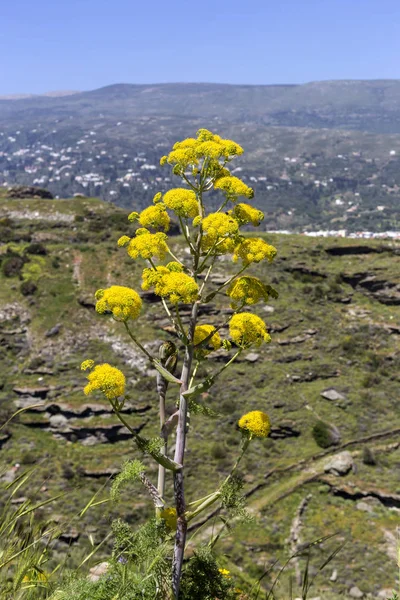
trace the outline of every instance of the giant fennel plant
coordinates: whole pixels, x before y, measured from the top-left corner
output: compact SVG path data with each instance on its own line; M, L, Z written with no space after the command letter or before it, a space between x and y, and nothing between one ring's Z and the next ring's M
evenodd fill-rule
M273 260L277 250L261 238L243 236L242 227L248 225L259 226L264 216L261 211L240 199L251 200L254 195L253 189L231 173L228 167L232 160L244 152L239 144L201 128L196 137L177 142L168 155L161 158L160 165L171 165L173 174L181 178L182 186L155 195L153 205L129 215L129 220L138 226L133 236L123 235L118 241L118 246L125 248L129 256L143 264L141 289L152 290L158 296L174 330L176 343L166 342L161 345L158 356L153 356L135 334L133 322L140 318L142 300L137 290L117 285L96 291L96 312L110 315L124 327L128 335L157 371L157 390L159 403L160 435L157 439L145 439L131 427L122 412L125 399L126 379L120 370L108 364L97 364L92 360L84 360L81 368L88 371L85 395L99 390L107 397L120 421L129 429L139 449L158 462L157 486L146 476L144 464L136 460L127 462L113 484L112 494L116 497L125 481L136 477L142 482L155 506L155 517L134 535L123 521L114 522L116 564L123 565L133 559L141 573L137 580L126 581L133 593L114 597L141 598L237 598L241 590L235 590L228 572L217 567L210 553L200 549L183 570L188 523L213 505L229 507L241 505L239 495L241 486L236 470L252 439L267 437L270 430L269 416L256 408L240 418L241 445L236 462L227 478L214 492L187 504L184 484L186 440L189 434L189 412L213 414L198 398L208 390L220 373L230 366L244 350L270 341L266 323L245 307L277 296L277 291L248 272L253 264ZM198 319L201 305L211 302L217 293L227 294L232 312L229 321L216 326ZM209 288L210 276L219 257L225 255L238 265L237 272L216 289ZM168 234L171 214L178 220L188 251L186 258L178 258L170 249ZM199 366L209 353L219 349L227 353L226 363L203 381L198 381ZM172 473L175 506L167 506L165 495L166 472ZM206 194L217 190L222 199L218 210L210 211ZM174 458L168 455L168 441L173 431L176 435ZM167 388L169 401L176 409L170 417L166 417ZM109 586L108 594L113 597L113 579L110 575L102 585ZM182 316L182 304L191 307L188 323ZM181 372L177 373L178 351L183 353ZM229 339L221 339L220 330L229 327ZM132 591L139 584L140 594Z

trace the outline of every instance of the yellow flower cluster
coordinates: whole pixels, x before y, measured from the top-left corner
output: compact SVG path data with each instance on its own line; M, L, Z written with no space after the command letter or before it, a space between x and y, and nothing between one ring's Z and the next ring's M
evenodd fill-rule
M219 212L210 214L202 220L203 237L202 240L202 250L205 251L212 249L219 254L233 252L236 243L234 237L238 234L239 228L238 222L235 219L224 213Z
M270 245L260 238L249 238L242 241L235 249L233 259L235 263L240 257L242 260L244 266L254 262L258 263L267 258L270 263L278 253L274 246Z
M163 520L164 520L166 525L168 529L172 531L176 530L177 524L177 513L175 508L169 507L170 508L165 508L160 511L160 515Z
M231 215L238 221L239 225L244 225L250 223L254 226L258 226L264 218L264 213L248 204L244 203L240 203L235 206L233 210L227 213Z
M244 312L232 316L229 322L229 328L230 336L237 346L244 348L248 347L255 343L258 346L264 341L268 343L271 339L267 331L266 326L260 317L251 313Z
M266 437L269 435L271 428L270 420L267 414L261 411L251 411L241 417L238 423L239 428L243 430L247 434L251 436L262 437Z
M183 267L176 262L171 262L166 267L162 266L157 266L155 270L151 268L144 269L143 276L142 290L147 290L153 287L156 294L169 299L171 303L176 304L180 302L185 303L190 303L196 301L198 297L199 289L197 284L193 278L183 272Z
M138 217L139 222L144 228L150 227L156 229L164 229L165 233L169 230L170 222L170 218L166 210L165 204L160 203L148 207L142 211Z
M199 325L195 327L193 342L196 347L199 344L208 337L211 333L216 332L212 336L208 341L207 345L211 346L215 350L219 349L222 345L222 341L219 334L216 329L213 325ZM206 348L201 348L200 350L204 351Z
M197 133L197 139L193 138L188 138L174 144L172 151L167 156L163 156L160 161L161 165L167 164L176 165L183 169L189 166L195 166L199 164L199 159L204 159L217 160L221 158L228 159L232 157L243 153L243 148L231 140L223 139L219 136L205 129L200 129Z
M255 304L261 300L268 301L272 287L266 285L258 278L251 276L241 276L233 281L229 286L227 290L227 294L232 299L231 308L235 309L242 305L251 305Z
M236 177L232 176L225 176L217 179L214 184L214 189L219 189L225 194L227 198L233 202L235 202L239 196L244 196L250 199L254 197L254 190L245 184L243 181Z
M221 568L219 569L218 570L221 575L230 579L230 571L226 569Z
M135 290L121 286L111 286L110 288L103 290L98 290L95 295L97 301L95 309L99 314L103 314L107 311L111 311L114 318L119 321L126 321L129 319L135 319L139 316L142 306L142 301L139 295Z
M140 228L136 231L136 235L133 239L123 235L118 241L118 246L127 246L127 251L129 256L134 259L140 257L144 259L149 259L155 257L161 260L164 259L168 251L168 247L166 241L168 239L166 233L158 232L153 234L144 228Z
M199 211L198 202L194 191L183 188L175 188L168 191L164 194L163 200L166 207L174 211L179 216L184 218L195 217L198 215Z
M108 399L114 399L125 394L125 384L126 382L124 374L118 369L106 363L94 367L94 368L87 377L89 383L85 386L84 391L85 395L88 395L97 390L101 391ZM81 365L81 369L86 370L94 366L94 361L86 360Z

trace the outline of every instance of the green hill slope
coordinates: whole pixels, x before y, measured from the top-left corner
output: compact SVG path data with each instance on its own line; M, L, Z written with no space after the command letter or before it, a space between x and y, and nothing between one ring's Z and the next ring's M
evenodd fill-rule
M280 252L274 265L255 267L254 272L278 289L280 296L259 312L269 326L273 343L246 354L229 372L225 372L202 401L220 414L216 421L193 415L189 439L187 488L192 497L211 491L230 469L238 444L237 419L248 410L262 408L272 417L272 434L266 443L256 442L242 465L250 507L256 519L223 538L219 548L227 554L227 564L238 579L258 576L276 560L274 575L290 553L299 506L304 507L299 534L301 544L335 532L347 544L316 582L315 593L325 599L344 598L353 585L376 597L379 590L394 585L396 535L400 509L399 464L400 459L399 366L400 245L393 242L267 235ZM82 394L85 378L78 365L86 358L109 362L125 371L129 384L129 401L123 408L130 423L147 434L156 433L155 375L115 322L94 313L94 293L98 288L118 283L140 288L141 265L133 262L115 242L129 227L124 211L96 199L50 200L9 200L4 190L0 196L0 315L1 415L3 421L18 408L36 404L11 423L0 439L3 479L9 480L33 464L38 465L34 483L23 495L39 492L44 500L61 491L65 493L55 509L43 507L43 518L69 519L104 484L99 498L107 498L108 478L117 472L123 460L138 455L128 436L101 397L88 399ZM122 511L133 524L152 510L143 492L137 487L124 494L121 507L103 504L88 512L81 523L72 522L57 547L61 554L71 542L71 562L77 563L90 535L98 543L108 530L110 520ZM144 314L138 322L137 337L153 351L171 335L156 298L147 292L144 296ZM337 445L323 448L317 444L311 431L320 420L333 426ZM199 321L213 323L227 318L225 299L219 295ZM328 541L313 553L316 566L338 540ZM231 263L221 260L211 285L231 271ZM288 598L288 580L286 576L275 597ZM203 369L211 372L220 358L217 351ZM182 240L174 237L173 251L182 257ZM174 410L174 397L169 397L169 410Z

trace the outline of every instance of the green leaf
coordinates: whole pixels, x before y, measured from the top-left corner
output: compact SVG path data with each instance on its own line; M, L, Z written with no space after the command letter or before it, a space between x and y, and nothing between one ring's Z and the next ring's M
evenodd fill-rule
M158 362L158 361L154 360L153 363L154 366L161 375L168 381L172 383L177 383L175 384L181 385L183 382L179 379L178 379Z
M197 397L203 393L208 391L214 383L215 376L210 376L204 380L204 381L189 389L182 394L185 398L189 400L193 399Z

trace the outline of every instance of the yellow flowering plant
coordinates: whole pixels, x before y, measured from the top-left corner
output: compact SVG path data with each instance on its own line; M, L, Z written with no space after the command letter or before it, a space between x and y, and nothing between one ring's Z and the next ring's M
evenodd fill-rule
M239 197L253 199L254 191L244 182L230 173L229 163L244 152L240 145L201 128L195 138L188 138L176 143L169 154L161 158L160 165L171 165L173 174L181 178L182 186L155 195L152 205L139 212L131 212L128 220L139 227L133 235L121 235L117 245L125 249L130 257L143 263L142 280L137 282L137 289L151 290L158 296L170 322L169 329L176 338L160 345L158 356L152 355L131 328L131 322L140 318L142 303L139 291L116 285L96 291L96 311L101 315L107 314L120 323L157 372L157 389L159 405L160 437L155 440L146 440L135 431L121 411L125 399L126 379L120 370L108 364L95 364L93 360L84 360L81 368L88 371L85 394L100 392L109 400L117 416L129 430L139 449L152 457L158 464L157 486L146 476L144 467L137 461L131 462L129 468L146 488L155 506L156 521L165 528L157 531L163 544L171 541L172 567L167 591L164 582L158 586L157 598L182 598L183 569L188 523L212 505L226 506L228 495L231 499L236 470L252 439L267 437L271 428L268 416L258 409L243 415L236 426L241 436L240 453L229 474L213 493L187 504L184 486L185 458L189 428L189 411L212 414L195 400L210 388L218 376L232 364L245 349L271 341L267 326L259 316L245 310L246 306L277 297L277 293L270 285L251 275L242 275L254 263L274 260L277 250L262 238L244 237L242 226L259 226L264 216L260 210L246 203L237 203ZM228 321L216 325L201 321L201 308L218 294L225 294L230 304ZM209 289L211 273L221 256L235 263L241 260L236 273L214 289ZM172 216L178 219L187 251L180 259L172 253L167 234ZM213 352L226 353L226 358L221 367L203 380L199 380L199 366ZM226 598L236 597L228 570L215 569ZM213 190L220 193L221 201L218 210L209 211L206 195ZM172 472L174 505L166 503L166 474ZM173 431L176 438L174 458L168 458L168 441ZM176 402L175 412L167 419L166 402ZM116 486L120 486L125 479L126 469L117 477ZM178 352L183 354L181 371L177 374ZM221 330L227 326L230 339L223 339ZM167 397L168 388L172 391L171 398ZM220 597L218 590L213 597Z

